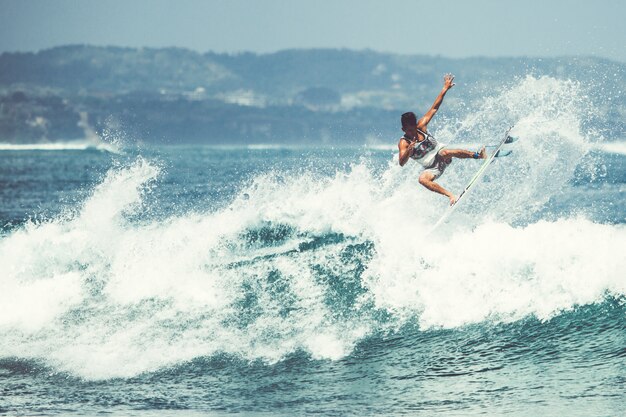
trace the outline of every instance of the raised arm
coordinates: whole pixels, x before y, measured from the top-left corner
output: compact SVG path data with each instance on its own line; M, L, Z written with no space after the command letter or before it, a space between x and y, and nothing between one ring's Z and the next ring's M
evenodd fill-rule
M417 126L421 129L424 129L438 110L443 101L445 95L450 88L452 88L455 84L453 83L454 77L452 74L446 74L444 77L444 85L442 89L431 108L418 122Z

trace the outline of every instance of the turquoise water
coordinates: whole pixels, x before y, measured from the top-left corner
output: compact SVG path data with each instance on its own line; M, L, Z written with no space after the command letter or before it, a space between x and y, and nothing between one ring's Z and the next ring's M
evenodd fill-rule
M464 118L432 129L441 141L469 147L499 138L502 129L515 122L519 138L510 157L499 158L447 224L431 236L424 233L446 207L447 199L428 192L417 184L418 166L398 167L394 142L356 147L303 148L284 146L182 147L143 147L119 145L0 148L0 414L15 415L272 415L535 415L616 416L625 414L626 350L626 256L626 148L620 138L605 138L580 127L581 102L566 82L550 79L530 79ZM444 186L460 191L480 161L453 162L440 181ZM541 91L545 105L531 113L528 102Z

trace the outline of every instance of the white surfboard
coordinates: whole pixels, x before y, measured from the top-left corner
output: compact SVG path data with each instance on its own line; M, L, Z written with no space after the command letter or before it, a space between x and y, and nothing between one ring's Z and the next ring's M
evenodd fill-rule
M500 142L496 145L494 150L486 159L458 197L456 202L451 207L450 205L438 221L437 221L428 234L432 233L435 230L441 225L446 222L451 215L459 205L459 204L468 194L471 189L477 184L479 179L483 176L487 169L499 152L502 147L505 143L511 143L514 139L509 137L509 133L513 127L512 125L506 132Z

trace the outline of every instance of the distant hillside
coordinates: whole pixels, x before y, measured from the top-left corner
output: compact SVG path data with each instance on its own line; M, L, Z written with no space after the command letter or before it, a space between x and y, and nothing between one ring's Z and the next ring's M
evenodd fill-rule
M596 58L565 58L543 59L521 58L485 58L451 59L441 57L392 55L368 51L334 50L291 50L268 54L202 54L179 48L158 49L79 46L63 46L35 53L5 53L0 56L0 141L27 142L78 138L91 128L99 132L107 128L122 129L130 135L144 140L170 143L199 141L210 142L244 141L261 142L296 140L363 142L363 132L383 137L397 133L397 115L409 109L426 110L440 89L442 74L452 71L462 87L446 104L448 111L453 112L467 100L480 96L494 86L501 86L529 73L590 81L612 88L615 80L624 85L625 64ZM625 106L622 94L614 110L618 118Z

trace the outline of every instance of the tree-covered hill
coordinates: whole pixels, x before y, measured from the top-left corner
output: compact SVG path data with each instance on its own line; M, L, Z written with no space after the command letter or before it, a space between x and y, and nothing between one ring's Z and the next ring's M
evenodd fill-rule
M599 58L483 58L453 59L435 56L407 56L364 51L320 49L282 51L270 54L232 54L200 53L178 48L141 48L99 47L76 45L53 48L35 53L5 53L0 56L0 142L23 142L65 140L83 137L91 129L100 132L112 126L142 140L172 143L201 141L211 143L238 141L256 142L309 141L339 141L362 142L365 134L383 137L397 134L397 114L407 110L423 111L430 105L440 88L442 75L447 72L455 73L459 87L453 98L446 101L446 108L452 113L465 103L527 74L544 75L573 79L612 91L613 105L608 108L607 118L618 119L616 129L623 128L625 77L625 64Z

